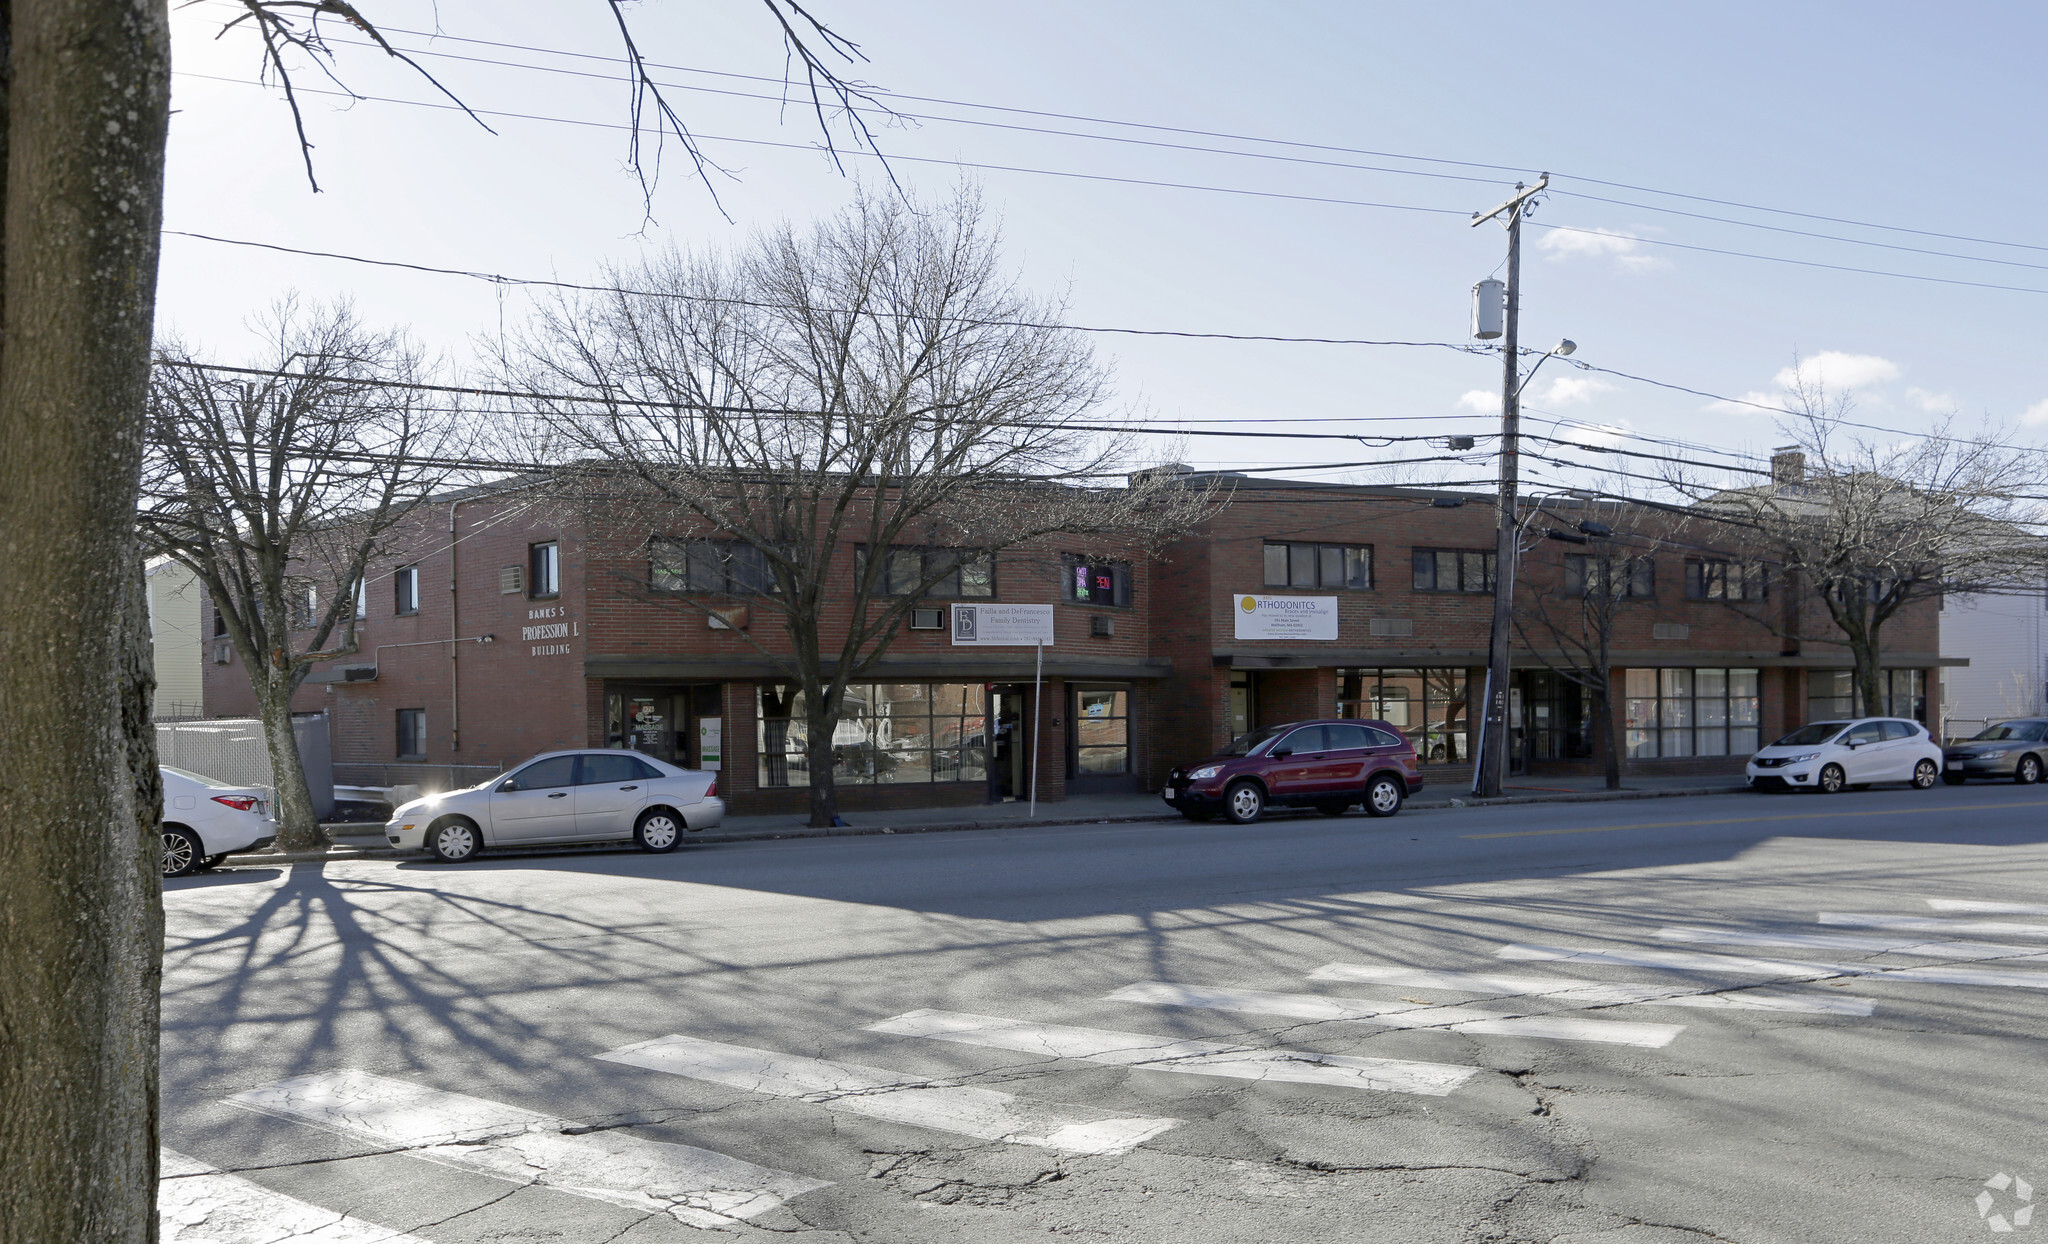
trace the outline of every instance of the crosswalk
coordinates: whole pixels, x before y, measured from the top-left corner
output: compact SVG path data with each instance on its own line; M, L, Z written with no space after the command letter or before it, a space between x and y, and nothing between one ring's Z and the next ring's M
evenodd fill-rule
M937 1133L1090 1157L1121 1156L1183 1125L1177 1116L1131 1113L1038 1096L1066 1062L1113 1067L1144 1075L1311 1086L1341 1092L1447 1097L1483 1073L1483 1065L1347 1054L1163 1034L1173 1014L1215 1012L1283 1020L1286 1033L1327 1025L1662 1050L1682 1039L1688 1025L1655 1016L1662 1009L1858 1020L1875 1014L1876 1000L1838 991L1872 981L1982 988L2048 990L2048 948L2048 923L2009 918L2048 914L2048 905L1927 898L1933 914L1819 911L1817 929L1666 926L1650 937L1591 945L1502 943L1491 950L1496 960L1544 969L1472 970L1400 962L1302 964L1300 990L1253 989L1226 982L1135 981L1086 999L1095 1015L1103 1004L1132 1009L1129 1031L937 1009L916 1009L861 1025L862 1031L911 1043L934 1041L1020 1054L1033 1061L1005 1068L1005 1082L1023 1093L904 1071L670 1033L582 1055L630 1074L650 1073ZM436 1164L515 1185L539 1187L711 1230L748 1223L833 1181L618 1127L588 1127L545 1112L351 1067L266 1083L224 1099L228 1105L363 1143L370 1151ZM375 1211L325 1209L166 1149L160 1203L163 1238L175 1244L429 1244L425 1238L375 1221ZM1392 998L1348 996L1358 990L1408 991ZM1147 1100L1172 1091L1162 1079Z

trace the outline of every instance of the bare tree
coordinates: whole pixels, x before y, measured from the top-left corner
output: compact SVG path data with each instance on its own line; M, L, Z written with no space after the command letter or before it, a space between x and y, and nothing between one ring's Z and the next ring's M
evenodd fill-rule
M621 587L708 616L739 601L779 621L787 642L746 641L785 672L802 702L813 826L830 824L837 813L832 739L847 687L882 659L910 608L940 584L983 576L998 551L1026 549L1049 533L1105 536L1151 548L1197 519L1213 484L1194 486L1174 472L1131 472L1129 441L1077 426L1106 400L1106 374L1079 335L1059 327L1061 307L1027 296L1001 268L997 235L971 190L928 212L899 200L864 196L839 216L802 234L790 227L759 235L738 255L669 256L612 276L613 292L562 298L547 308L505 362L518 387L572 397L534 405L540 433L558 452L604 468L567 477L599 485L580 495L591 536L640 547L649 573Z
M151 391L149 437L140 523L147 548L188 566L206 590L251 683L271 760L281 844L299 849L317 843L318 826L293 730L292 699L315 665L357 652L356 625L366 570L399 525L446 480L460 416L451 407L425 408L421 392L383 382L418 382L427 372L419 347L399 332L368 329L345 301L310 309L287 297L268 321L269 355L257 369L226 371L202 363L176 341L160 347Z
M1729 490L1692 489L1703 514L1743 528L1785 569L1787 599L1818 601L1824 620L1799 607L1753 611L1758 621L1801 641L1844 645L1852 661L1856 713L1885 712L1880 674L1884 627L1906 607L1951 593L2022 590L2037 593L2048 569L2048 546L2040 537L2039 493L2048 476L2041 453L2004 443L2001 430L1988 425L1971 434L1958 431L1954 415L1937 419L1926 435L1893 441L1873 441L1846 428L1855 400L1795 366L1788 404L1797 417L1780 426L1795 443L1775 457L1772 483Z
M1553 513L1556 502L1538 503L1531 526L1568 545L1553 581L1535 575L1519 584L1512 617L1521 645L1553 672L1586 691L1595 730L1595 745L1603 756L1606 789L1621 788L1620 754L1613 727L1613 646L1617 621L1630 609L1650 600L1654 593L1654 554L1668 530L1654 530L1641 511L1627 503L1570 503L1572 509Z

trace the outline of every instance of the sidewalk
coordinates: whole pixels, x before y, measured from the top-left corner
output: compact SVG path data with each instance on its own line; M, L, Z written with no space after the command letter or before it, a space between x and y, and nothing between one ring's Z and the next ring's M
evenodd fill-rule
M1183 819L1155 793L1128 792L1040 802L1034 817L1028 803L844 813L845 827L808 828L806 813L726 817L719 829L690 834L687 842L738 841L851 836L890 833L945 832L1098 823L1174 822ZM1464 783L1438 782L1426 787L1405 806L1412 810L1536 803L1586 802L1721 794L1747 790L1739 778L1687 777L1641 777L1625 780L1623 791L1607 792L1600 776L1517 778L1506 784L1501 799L1475 800ZM401 854L386 847L379 827L352 824L325 827L335 846L326 853L263 853L234 857L245 862L330 858L394 858ZM1320 815L1312 810L1272 809L1270 819Z

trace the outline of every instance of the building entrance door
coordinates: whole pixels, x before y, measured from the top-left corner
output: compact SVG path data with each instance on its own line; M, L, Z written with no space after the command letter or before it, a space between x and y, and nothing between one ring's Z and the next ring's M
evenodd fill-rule
M703 768L707 757L707 742L713 749L708 754L713 764L720 762L723 738L722 689L721 683L615 687L607 693L607 746L635 750L665 762L689 768ZM719 722L714 730L706 731L707 719Z
M1028 797L1029 772L1026 759L1030 736L1028 715L1031 690L1030 684L993 684L988 688L989 703L987 711L989 756L988 765L989 801L996 804Z

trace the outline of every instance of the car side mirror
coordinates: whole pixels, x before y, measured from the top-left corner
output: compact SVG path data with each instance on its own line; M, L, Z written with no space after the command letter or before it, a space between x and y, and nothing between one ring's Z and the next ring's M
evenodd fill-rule
M1287 757L1294 754L1291 748L1282 747L1276 749L1269 754L1271 758L1278 759Z
M497 790L502 793L515 791L519 789L515 781L508 779L498 786Z

